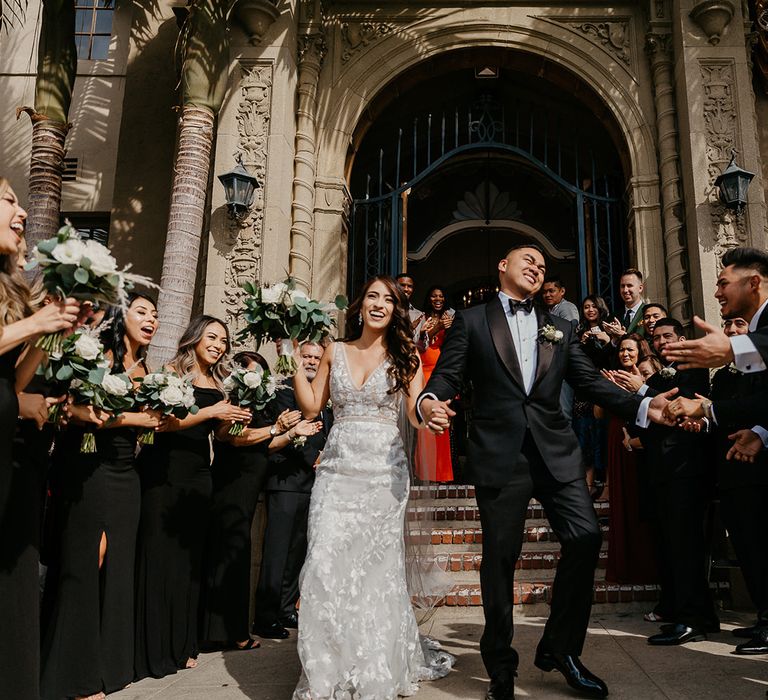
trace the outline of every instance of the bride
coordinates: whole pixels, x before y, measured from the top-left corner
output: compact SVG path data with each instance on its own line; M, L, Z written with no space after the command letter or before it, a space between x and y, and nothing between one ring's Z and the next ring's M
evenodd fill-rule
M402 403L410 422L419 428L414 406L424 384L418 353L412 340L406 298L393 278L381 276L370 279L348 310L347 340L330 345L311 385L300 370L293 379L297 403L306 416L316 416L331 398L335 419L319 464L310 502L308 554L300 578L301 608L299 619L298 649L303 672L293 700L391 700L416 693L419 680L431 680L447 675L454 660L450 655L429 648L421 641L406 585L404 546L404 516L410 488L408 464L398 423Z

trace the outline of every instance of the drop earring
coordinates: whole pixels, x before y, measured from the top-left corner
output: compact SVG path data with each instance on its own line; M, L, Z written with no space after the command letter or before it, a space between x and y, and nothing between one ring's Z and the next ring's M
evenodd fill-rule
M363 316L361 312L360 312L358 316L359 323L362 327L363 323Z

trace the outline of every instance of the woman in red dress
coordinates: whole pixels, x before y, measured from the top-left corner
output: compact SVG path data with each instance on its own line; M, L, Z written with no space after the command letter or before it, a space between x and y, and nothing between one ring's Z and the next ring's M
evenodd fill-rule
M437 363L446 332L452 324L455 313L452 309L446 307L445 291L439 286L433 286L428 291L424 305L424 311L417 324L415 332L420 353L425 384L429 381L431 374ZM440 435L435 435L428 431L418 431L418 438L415 453L415 470L417 477L423 481L440 482L453 482L453 473L451 457L450 436L447 431Z

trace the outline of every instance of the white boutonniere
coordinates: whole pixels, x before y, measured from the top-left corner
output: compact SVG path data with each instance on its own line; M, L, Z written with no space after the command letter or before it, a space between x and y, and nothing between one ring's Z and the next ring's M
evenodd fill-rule
M659 374L662 378L667 379L673 378L676 375L677 371L674 367L665 367L660 370Z
M333 403L331 399L329 399L325 407L326 410L332 410L333 408Z
M551 343L560 343L564 336L563 332L559 330L553 325L547 324L542 327L539 331L539 337L544 340Z
M292 446L298 449L303 448L307 440L306 436L295 436L291 441Z
M736 366L732 361L727 367L728 371L733 374L740 374L742 373Z

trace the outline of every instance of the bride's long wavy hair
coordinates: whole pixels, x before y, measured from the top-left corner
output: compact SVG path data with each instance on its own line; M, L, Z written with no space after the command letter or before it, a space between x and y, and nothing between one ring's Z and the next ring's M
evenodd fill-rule
M352 341L360 338L363 330L361 311L363 301L370 287L376 282L381 282L395 300L391 322L386 330L385 341L386 353L390 363L387 373L394 384L388 393L403 391L407 396L409 386L419 367L419 355L412 337L407 298L395 279L386 275L379 275L368 280L348 308L346 326L346 341Z
M7 325L20 320L34 312L30 290L23 276L18 268L17 255L8 255L0 254L0 327ZM3 197L10 188L10 182L5 178L0 176L0 197Z
M230 336L228 326L221 320L211 315L202 315L192 319L181 337L176 355L169 363L169 367L182 377L194 382L198 375L198 365L195 352L195 347L203 337L207 327L215 322L225 328L226 341L226 350L219 359L211 368L211 376L217 388L225 399L227 395L223 383L225 378L229 375L231 367L229 357L231 346Z

